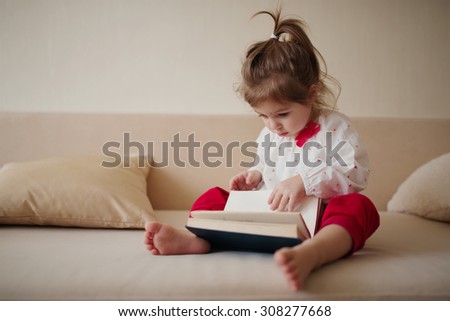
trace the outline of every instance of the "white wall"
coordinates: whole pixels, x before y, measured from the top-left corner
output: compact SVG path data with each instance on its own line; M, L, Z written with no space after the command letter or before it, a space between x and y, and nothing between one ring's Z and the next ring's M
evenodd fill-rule
M274 9L279 1L270 0L0 0L0 111L40 112L151 113L196 113L229 114L249 113L249 108L233 91L233 84L239 80L240 62L249 43L269 37L273 28L269 17L258 17L250 21L251 15L257 11ZM327 60L329 72L340 80L343 88L339 104L341 110L351 116L436 117L450 118L450 67L450 0L284 0L284 13L295 14L304 18L308 23L312 40Z

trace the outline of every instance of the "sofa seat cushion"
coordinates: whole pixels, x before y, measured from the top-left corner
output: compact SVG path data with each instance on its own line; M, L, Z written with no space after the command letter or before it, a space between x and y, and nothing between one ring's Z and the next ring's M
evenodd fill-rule
M224 251L201 255L152 256L143 245L144 231L138 230L94 229L17 226L0 226L0 300L327 300L407 300L450 299L450 279L447 274L450 269L450 224L427 220L413 215L382 212L381 217L381 226L367 242L363 249L352 256L322 267L311 275L302 291L292 293L271 254ZM188 216L188 211L155 211L157 220L182 228Z

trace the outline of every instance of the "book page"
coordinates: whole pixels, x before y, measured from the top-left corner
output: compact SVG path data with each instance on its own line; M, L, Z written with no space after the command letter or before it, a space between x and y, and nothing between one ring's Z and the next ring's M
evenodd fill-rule
M318 212L320 204L320 200L318 198L312 197L305 197L300 205L299 210L303 218L303 220L309 232L311 237L314 235L318 217Z
M297 238L299 237L296 225L290 224L280 224L260 223L244 222L224 221L203 219L189 218L188 225L189 227L204 228L211 230L232 232L241 233L245 233L257 235L262 235L278 237L284 237Z
M269 223L288 224L302 224L303 221L300 213L296 212L259 212L237 211L193 211L190 215L194 218L214 220L228 221L251 222Z
M267 202L273 190L255 190L253 191L231 191L227 202L224 211L229 212L276 212L272 210ZM304 197L302 201L292 212L300 213L303 215L307 215L310 220L314 220L314 225L316 219L318 203L318 199L312 196Z
M268 199L273 190L266 190L244 191L236 191L232 190L227 201L224 211L254 212L273 212L267 202Z

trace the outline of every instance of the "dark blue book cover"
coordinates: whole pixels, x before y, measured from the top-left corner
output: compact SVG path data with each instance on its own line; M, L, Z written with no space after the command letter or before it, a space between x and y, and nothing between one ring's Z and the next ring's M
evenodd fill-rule
M277 250L283 247L291 247L299 244L303 241L299 238L294 238L259 235L242 233L222 231L213 230L187 226L186 228L199 237L208 241L213 249L220 250L250 251L255 252L260 252L273 253Z

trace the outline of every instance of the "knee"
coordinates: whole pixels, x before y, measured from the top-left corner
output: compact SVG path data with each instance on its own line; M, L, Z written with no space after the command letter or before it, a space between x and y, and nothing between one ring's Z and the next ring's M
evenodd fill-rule
M348 226L347 230L352 230L352 236L356 245L355 250L356 250L362 247L366 239L372 235L376 231L380 224L380 216L373 202L366 196L357 193L353 193L335 197L330 200L323 215L329 220L339 222L344 226Z
M343 213L347 213L356 215L357 217L361 217L365 218L379 222L379 214L375 206L371 200L367 196L357 193L351 193L349 194L342 195L332 198L329 202L327 208Z
M227 201L229 193L225 190L219 187L213 187L208 190L199 197L193 204L191 208L191 212L198 210L223 210Z

